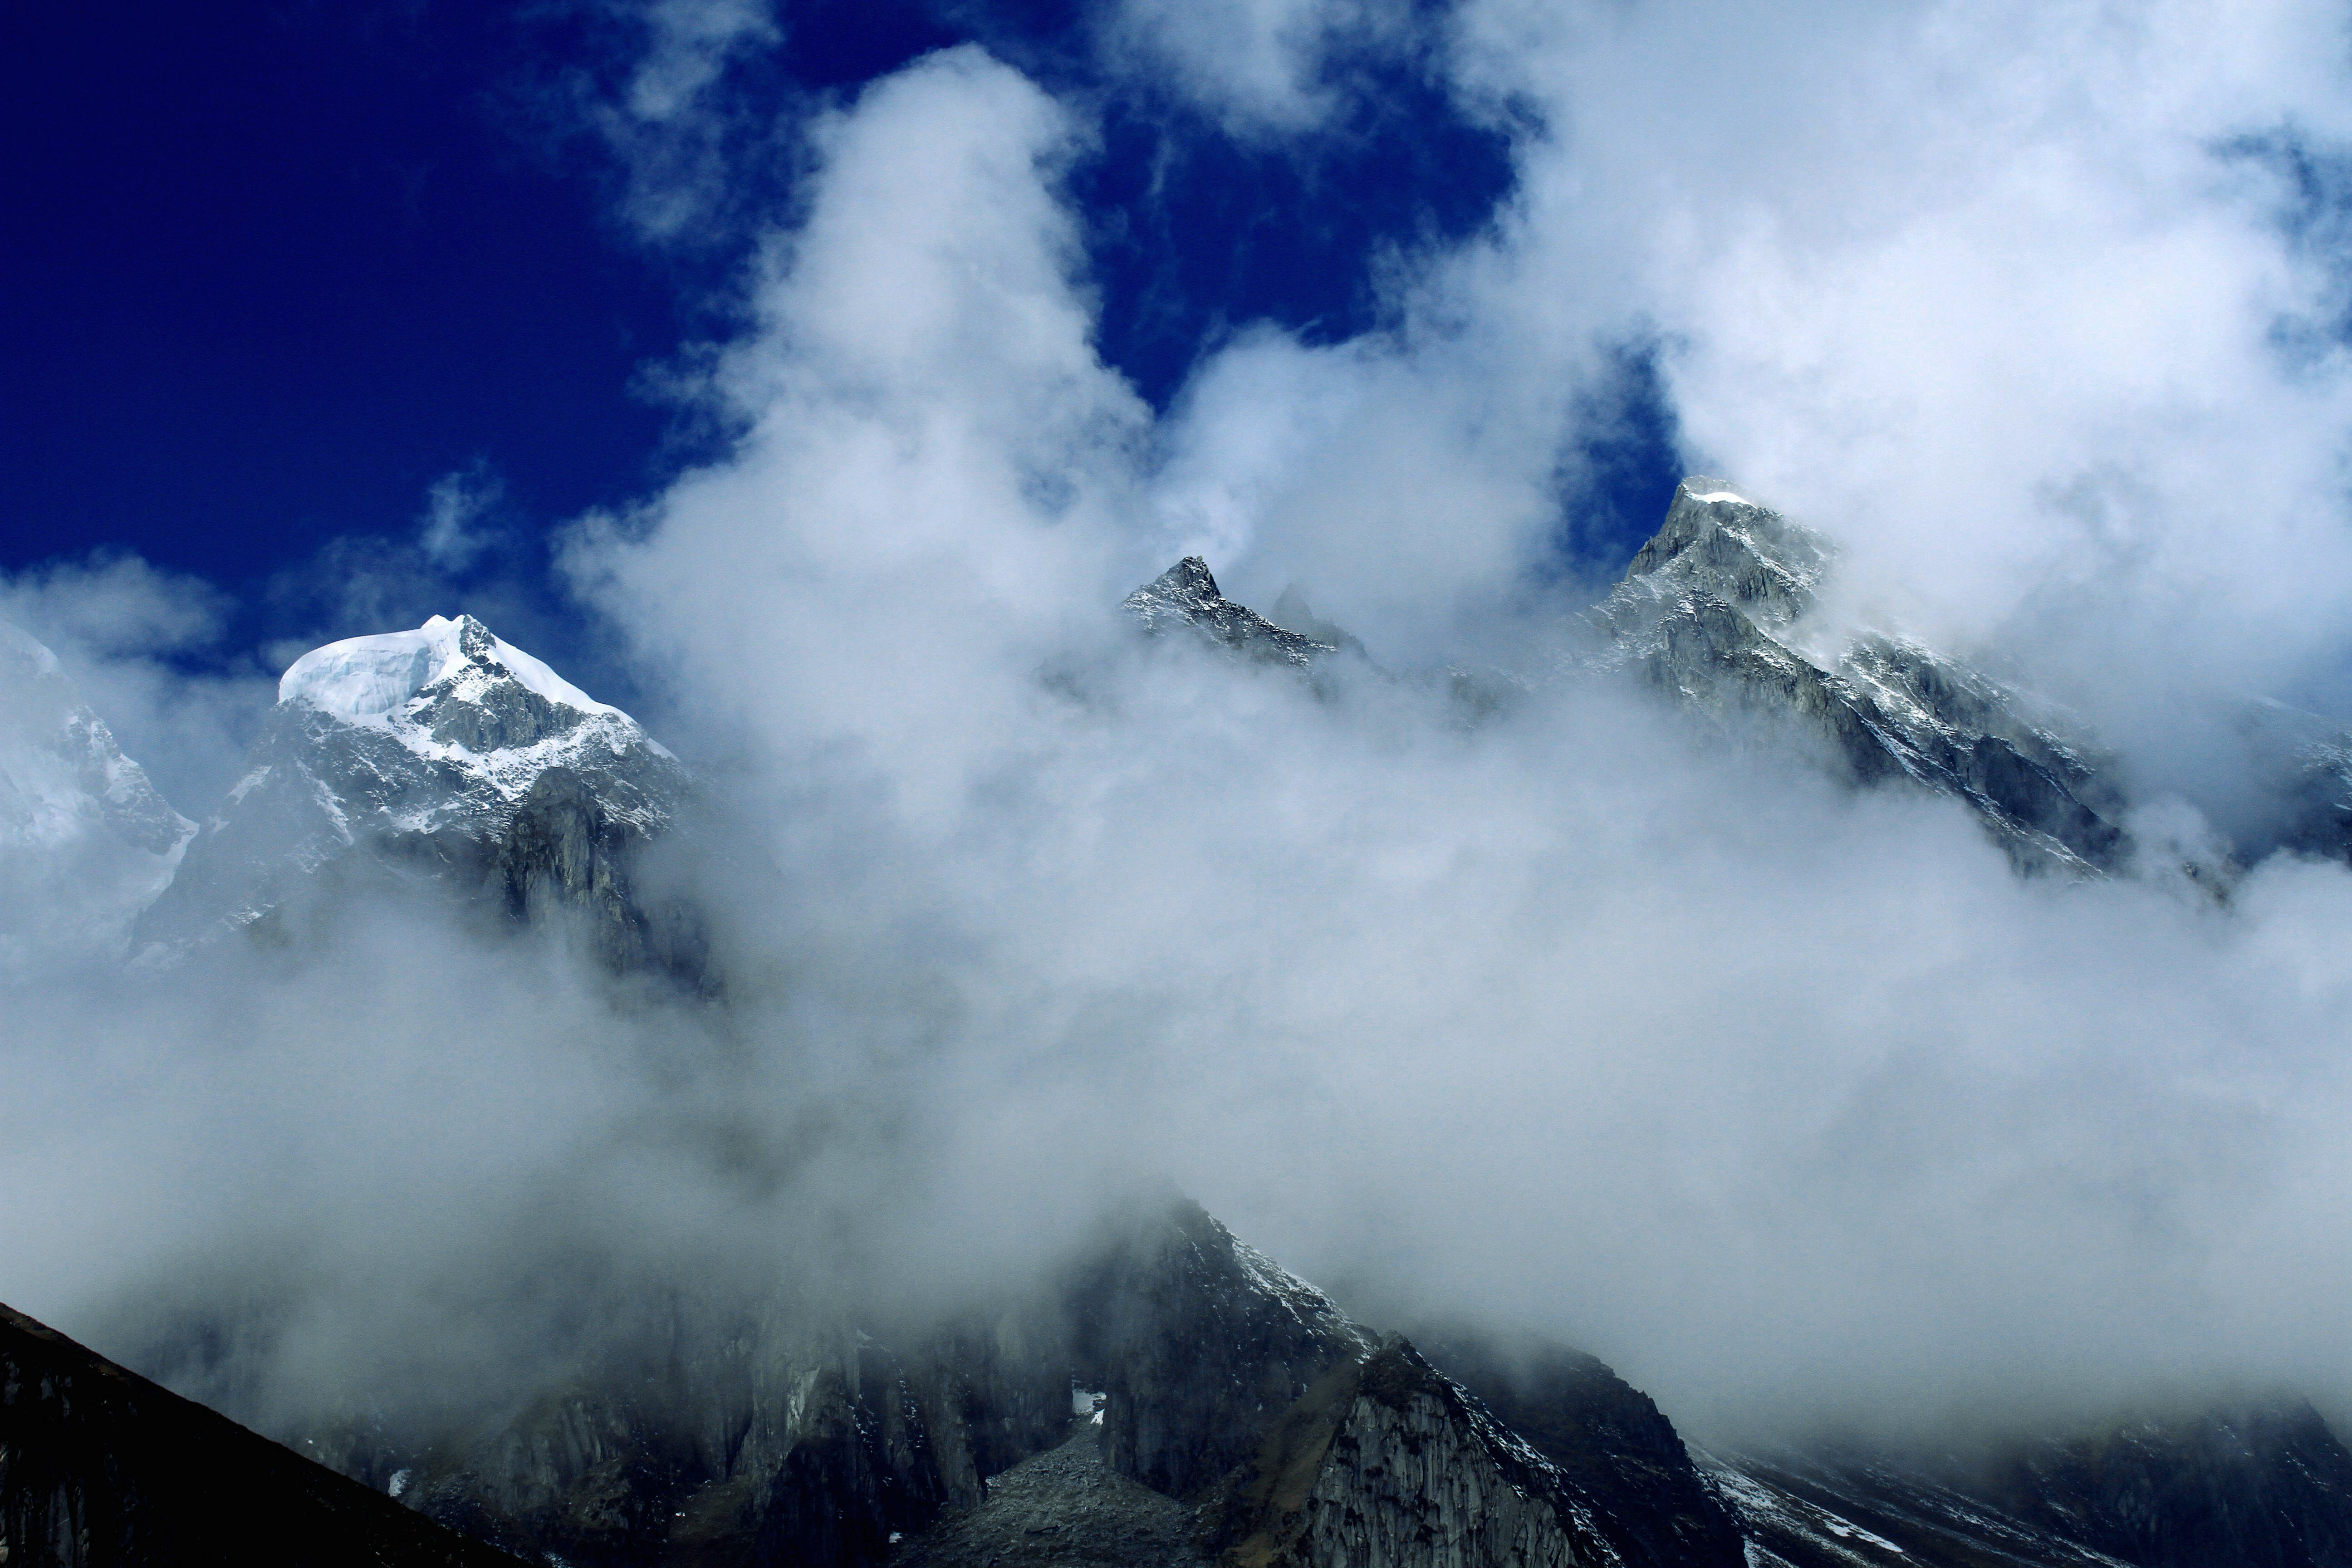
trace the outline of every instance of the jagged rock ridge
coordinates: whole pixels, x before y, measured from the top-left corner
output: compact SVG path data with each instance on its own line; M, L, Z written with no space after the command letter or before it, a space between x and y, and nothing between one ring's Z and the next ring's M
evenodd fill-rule
M1253 661L1292 665L1303 668L1339 650L1337 640L1321 640L1287 628L1223 596L1203 558L1188 555L1152 582L1134 590L1122 605L1150 636L1160 637L1184 628L1230 656Z
M40 956L112 953L126 941L131 921L168 885L196 827L165 803L137 763L124 755L105 722L84 702L50 649L13 626L0 622L0 974Z
M1828 659L1803 650L1792 631L1812 607L1835 556L1828 542L1716 479L1694 477L1681 482L1662 529L1636 555L1622 581L1589 616L1609 650L1594 661L1604 668L1631 668L1690 708L1718 721L1744 715L1799 722L1841 772L1858 784L1904 779L1967 802L2021 866L2107 869L2125 853L2119 800L2084 746L2031 714L2031 704L2016 689L1914 641L1878 634L1853 637Z
M141 924L139 937L148 962L170 959L224 934L278 918L289 904L349 880L437 881L466 889L487 886L519 913L556 896L595 915L601 941L623 956L662 949L660 934L626 897L627 853L670 826L688 785L683 767L625 713L592 699L469 616L431 618L419 630L348 639L310 652L289 668L239 781L194 840L179 875Z

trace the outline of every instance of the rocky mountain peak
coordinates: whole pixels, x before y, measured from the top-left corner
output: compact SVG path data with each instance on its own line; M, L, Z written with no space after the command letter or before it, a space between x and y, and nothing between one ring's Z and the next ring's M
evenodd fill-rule
M1715 478L1692 477L1681 481L1662 528L1636 554L1625 576L1628 584L1647 581L1662 595L1711 594L1762 624L1776 626L1793 622L1812 606L1816 591L1834 559L1829 542Z
M1660 531L1637 552L1623 580L1588 616L1607 645L1595 662L1604 668L1631 669L1685 706L1720 724L1759 718L1804 740L1853 784L1901 781L1960 799L1975 810L2022 869L2099 870L2116 864L2127 847L2116 822L2121 807L2088 748L2054 729L2038 706L1995 678L1907 638L1855 634L1832 654L1799 643L1790 627L1811 609L1836 559L1829 542L1719 480L1695 476L1681 482Z
M1243 605L1223 597L1205 561L1198 555L1185 557L1157 578L1129 593L1122 605L1150 637L1160 637L1181 627L1202 637L1229 656L1264 662L1285 663L1302 668L1338 651L1338 644L1290 630Z

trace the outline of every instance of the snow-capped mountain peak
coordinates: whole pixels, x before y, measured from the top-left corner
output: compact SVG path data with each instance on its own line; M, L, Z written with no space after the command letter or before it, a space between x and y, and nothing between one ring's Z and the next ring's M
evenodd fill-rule
M1682 481L1659 532L1643 546L1626 574L1630 595L1673 601L1694 593L1709 593L1765 626L1786 626L1812 607L1815 594L1834 559L1828 541L1717 479L1694 477Z
M286 670L279 683L279 701L304 701L324 712L359 723L394 714L432 689L446 684L452 692L474 700L488 684L505 678L556 705L592 714L619 714L619 710L597 702L538 659L499 638L471 615L454 619L436 615L416 630L364 636L330 644L304 655Z
M667 828L686 777L674 757L620 709L597 701L538 659L497 637L477 618L434 616L416 629L349 638L310 651L288 668L242 776L191 849L187 865L142 927L167 954L263 917L309 885L314 875L366 849L352 865L397 868L400 876L471 884L489 875L519 813L551 774L617 834L639 839Z

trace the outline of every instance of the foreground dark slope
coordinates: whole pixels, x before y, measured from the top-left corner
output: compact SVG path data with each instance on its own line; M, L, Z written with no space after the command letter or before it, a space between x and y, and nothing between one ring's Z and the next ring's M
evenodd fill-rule
M431 1522L384 1495L296 1454L125 1370L19 1313L0 1306L0 1560L10 1568L100 1568L205 1563L270 1565L375 1564L387 1568L512 1568L513 1558Z

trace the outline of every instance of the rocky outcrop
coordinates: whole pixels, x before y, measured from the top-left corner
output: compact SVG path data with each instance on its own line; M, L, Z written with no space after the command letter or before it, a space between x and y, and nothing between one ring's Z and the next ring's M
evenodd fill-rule
M892 1568L1208 1568L1211 1561L1195 1543L1195 1512L1187 1505L1113 1472L1103 1460L1100 1425L1091 1416L1080 1415L1064 1442L991 1479L984 1505L955 1514L927 1536L908 1538L891 1560Z
M311 1450L449 1526L520 1553L578 1563L757 1563L841 1568L883 1562L894 1542L927 1531L947 1511L980 1503L988 1476L1059 1440L1070 1415L1068 1360L1055 1347L1041 1355L1012 1323L942 1334L903 1355L824 1312L778 1310L750 1318L681 1316L664 1335L607 1349L579 1374L518 1414L478 1426L395 1435L352 1424L314 1434Z
M303 1450L447 1526L525 1556L574 1564L811 1564L824 1568L1227 1564L1328 1568L1541 1563L1660 1568L1853 1568L1857 1564L2352 1568L2352 1460L2305 1405L2267 1405L2194 1421L2123 1426L2099 1437L2012 1446L1964 1466L1948 1456L1694 1457L1654 1403L1589 1356L1444 1328L1416 1342L1372 1333L1188 1201L1129 1211L1065 1270L982 1315L888 1336L862 1331L848 1307L779 1295L749 1312L677 1299L650 1321L567 1353L574 1371L525 1406L392 1431L380 1417L320 1426Z
M1339 644L1293 631L1223 596L1203 558L1189 555L1152 582L1133 591L1123 603L1123 608L1139 622L1147 635L1157 637L1181 631L1196 636L1228 657L1253 662L1284 664L1304 668L1339 651Z
M1327 1297L1234 1237L1224 1226L1193 1204L1181 1202L1121 1231L1098 1259L1080 1269L1072 1293L1076 1376L1106 1395L1104 1447L1111 1468L1163 1493L1190 1500L1254 1456L1267 1426L1334 1366L1354 1361L1373 1343L1373 1336L1349 1320Z
M1253 1460L1204 1510L1204 1533L1220 1547L1227 1568L1586 1568L1616 1561L1567 1496L1559 1469L1498 1424L1401 1339L1334 1368L1275 1425Z
M1416 1332L1414 1340L1433 1364L1482 1404L1488 1414L1557 1467L1559 1485L1618 1559L1632 1568L1739 1568L1745 1559L1738 1524L1701 1475L1674 1426L1649 1397L1631 1386L1596 1358L1549 1342L1509 1343L1460 1325Z
M421 1518L393 1499L289 1451L110 1362L22 1315L0 1306L0 1560L12 1568L163 1568L213 1563L257 1565L376 1564L390 1568L513 1568L513 1558Z
M1683 480L1660 531L1638 552L1623 580L1589 617L1607 647L1595 664L1630 670L1713 721L1793 725L1840 774L1861 785L1901 779L1966 802L2022 868L2106 869L2125 854L2120 799L2084 745L2061 733L2014 689L1912 640L1874 634L1845 638L1832 655L1811 649L1796 634L1835 562L1827 541L1713 479Z
M693 909L680 900L651 898L636 883L642 858L674 803L647 799L635 781L625 778L589 779L568 766L554 766L537 776L499 841L489 878L510 917L526 924L576 920L600 959L614 972L663 974L692 986L707 986L712 978L704 932Z

